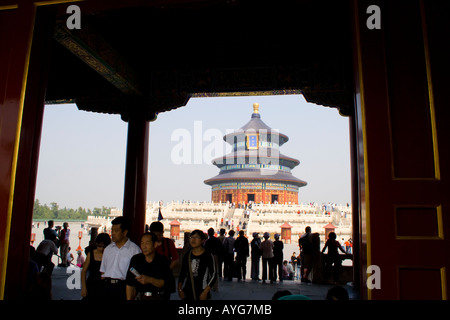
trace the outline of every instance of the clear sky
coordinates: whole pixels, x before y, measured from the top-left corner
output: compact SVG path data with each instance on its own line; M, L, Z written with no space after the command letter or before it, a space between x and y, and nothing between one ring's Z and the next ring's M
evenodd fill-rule
M211 164L210 159L227 153L227 145L222 139L223 135L244 125L250 120L254 102L258 102L262 121L289 137L289 141L280 148L281 154L298 159L301 164L292 170L294 176L307 182L307 186L300 188L299 202L333 202L341 204L351 203L350 174L349 119L340 115L336 109L307 103L302 95L282 95L276 96L219 97L211 98L191 98L186 106L172 111L159 114L157 120L150 123L148 201L170 200L211 201L211 189L203 181L218 174L219 169ZM36 197L42 203L57 202L60 206L69 208L122 207L124 183L127 125L118 115L97 114L78 110L75 104L46 106L44 117L36 192Z

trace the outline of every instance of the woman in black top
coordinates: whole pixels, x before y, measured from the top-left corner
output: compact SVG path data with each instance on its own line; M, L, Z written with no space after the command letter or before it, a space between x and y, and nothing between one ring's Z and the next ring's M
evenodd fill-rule
M191 234L189 239L191 250L184 254L178 284L178 289L179 297L184 300L206 300L211 298L210 293L211 288L215 281L217 276L216 267L213 256L210 252L204 249L203 244L206 239L206 234L200 230L194 230Z
M95 248L87 253L86 259L83 265L83 268L81 274L81 280L82 286L81 295L83 298L91 300L96 299L103 299L103 288L101 278L101 274L99 270L102 260L104 250L111 242L109 234L105 233L100 233L95 240Z

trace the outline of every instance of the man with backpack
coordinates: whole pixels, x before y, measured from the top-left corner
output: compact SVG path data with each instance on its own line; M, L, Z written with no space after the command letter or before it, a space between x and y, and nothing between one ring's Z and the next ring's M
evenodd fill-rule
M313 262L313 256L314 250L311 231L311 227L307 226L305 229L305 233L300 237L298 241L301 252L300 254L301 262L301 270L300 268L301 276L301 281L304 283L311 283L308 277L312 270Z
M168 259L170 268L173 273L173 270L179 261L179 255L177 251L173 240L169 238L163 237L164 229L164 225L159 221L155 221L150 224L149 230L157 236L157 240L155 243L155 247L156 253L165 257ZM168 300L170 299L170 295L176 291L175 282L173 282L171 286L170 290L165 291L164 298Z
M234 246L236 254L237 265L238 269L238 281L242 280L241 279L245 282L246 273L247 269L246 270L247 259L249 255L249 244L248 239L244 236L244 232L245 231L241 230L238 237L235 241Z

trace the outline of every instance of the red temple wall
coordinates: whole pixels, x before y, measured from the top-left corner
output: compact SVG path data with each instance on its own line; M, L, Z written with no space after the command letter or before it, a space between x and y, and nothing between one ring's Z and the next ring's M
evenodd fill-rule
M237 203L247 203L248 194L255 194L255 203L262 203L260 202L268 203L272 203L272 195L278 195L278 203L282 204L287 203L298 204L298 192L279 190L272 190L250 189L231 189L227 190L220 190L212 191L212 202L227 202L227 194L232 194L232 202Z

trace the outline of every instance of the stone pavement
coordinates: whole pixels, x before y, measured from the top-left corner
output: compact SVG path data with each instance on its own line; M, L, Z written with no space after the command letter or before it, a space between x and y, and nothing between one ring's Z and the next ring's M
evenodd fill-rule
M219 291L212 291L212 300L271 300L273 295L280 290L288 290L293 294L301 294L307 296L313 300L324 300L328 290L333 285L317 284L303 284L297 280L286 280L282 282L277 282L272 284L268 283L263 283L250 280L238 282L236 278L232 282L220 280L219 285ZM65 268L55 267L52 277L52 288L53 300L81 300L81 290L77 288L76 276L80 274L80 269L75 267ZM350 299L357 300L358 298L352 287L348 285L343 285L349 293ZM170 300L180 300L177 294L173 293Z

